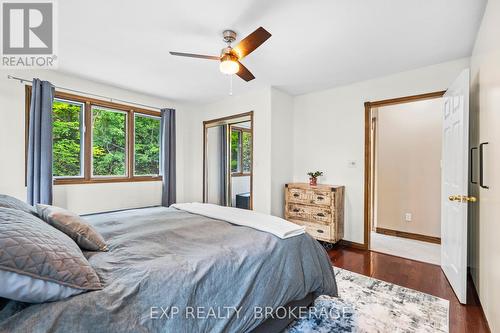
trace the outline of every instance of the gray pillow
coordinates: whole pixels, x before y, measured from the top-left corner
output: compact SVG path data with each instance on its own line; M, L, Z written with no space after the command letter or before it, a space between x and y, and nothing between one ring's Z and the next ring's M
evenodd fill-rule
M33 215L17 210L6 208L0 208L0 281L0 297L2 297L24 302L36 303L57 300L89 290L97 290L102 288L99 278L76 244L67 236Z
M48 205L37 204L36 207L40 218L72 238L78 245L81 249L92 251L107 251L108 249L103 237L89 224L82 218L78 215L72 212L62 208Z
M6 208L10 208L26 212L36 216L38 216L36 211L33 206L30 205L14 197L8 195L0 194L0 207Z

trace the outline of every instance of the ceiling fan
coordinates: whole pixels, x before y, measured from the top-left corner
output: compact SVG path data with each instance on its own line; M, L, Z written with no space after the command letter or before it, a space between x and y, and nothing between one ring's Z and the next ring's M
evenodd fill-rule
M170 52L171 55L197 58L220 61L219 70L225 74L235 74L247 82L252 80L256 77L239 61L241 60L265 42L269 38L271 37L271 34L263 28L260 27L243 39L233 48L230 44L236 40L236 33L231 30L225 30L223 33L223 40L227 43L226 47L222 49L220 56L214 56L186 53L174 52Z

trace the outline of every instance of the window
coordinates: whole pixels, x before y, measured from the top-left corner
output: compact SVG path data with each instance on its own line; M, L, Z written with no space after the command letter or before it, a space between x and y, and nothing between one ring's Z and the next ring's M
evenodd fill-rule
M152 116L135 114L135 125L134 129L135 133L134 142L134 175L159 175L160 145L160 118Z
M53 173L55 177L83 177L83 134L83 129L84 103L74 102L59 99L55 99L53 103Z
M56 91L53 106L53 172L56 184L76 184L93 183L161 180L159 173L160 149L160 112L139 108ZM31 93L31 87L27 86L26 91L26 124L29 124L29 109ZM28 126L26 126L26 138L28 131Z
M249 175L252 171L252 158L251 154L252 146L252 135L250 129L236 127L232 127L231 132L231 172L233 176L244 176Z
M251 132L247 131L242 131L242 141L241 145L242 155L241 159L242 163L242 172L247 174L251 172L252 164L252 158L251 153L252 145Z
M241 131L233 129L231 133L231 172L234 173L240 173L241 171L241 137Z
M127 116L126 112L108 109L100 107L92 107L92 170L94 176L127 176L126 164L127 154Z

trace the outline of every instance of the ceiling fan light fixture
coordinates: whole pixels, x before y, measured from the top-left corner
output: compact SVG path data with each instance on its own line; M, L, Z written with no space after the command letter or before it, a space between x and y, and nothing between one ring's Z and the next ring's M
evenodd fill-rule
M230 44L236 40L236 33L232 30L225 30L223 33L223 39L227 46L223 48L219 56L197 54L177 52L170 52L171 55L178 56L187 57L220 61L219 68L222 73L230 75L235 74L245 81L248 82L256 78L240 61L251 53L271 37L271 34L263 28L260 27L244 38L233 48Z
M237 57L231 54L226 54L221 57L221 64L220 62L219 68L222 73L230 75L235 74L239 71L240 67L238 62L237 61Z

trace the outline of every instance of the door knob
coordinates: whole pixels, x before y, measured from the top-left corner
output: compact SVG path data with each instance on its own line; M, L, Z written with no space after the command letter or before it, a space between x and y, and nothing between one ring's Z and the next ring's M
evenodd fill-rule
M452 195L447 198L451 201L468 202L476 202L477 200L477 198L473 196L454 195L453 195Z
M477 200L477 198L473 196L462 196L462 202L476 202Z

